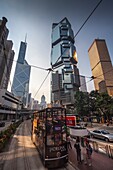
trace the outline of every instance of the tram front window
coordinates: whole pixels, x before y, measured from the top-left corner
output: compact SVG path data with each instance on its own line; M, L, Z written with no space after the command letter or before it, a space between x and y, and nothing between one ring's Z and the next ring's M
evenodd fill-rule
M47 112L47 118L46 127L47 143L45 143L49 146L55 145L59 145L65 143L66 141L66 135L65 120L65 112L62 110L54 109L54 111L52 112Z
M60 125L58 125L50 126L50 123L48 127L47 125L47 144L48 146L52 145L56 145L63 144L65 141L66 143L66 131L64 126Z
M47 145L49 146L54 145L54 135L47 135Z

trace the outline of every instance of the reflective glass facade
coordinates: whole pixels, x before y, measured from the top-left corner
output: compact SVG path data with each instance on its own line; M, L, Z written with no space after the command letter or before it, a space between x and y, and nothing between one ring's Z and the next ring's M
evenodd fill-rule
M18 60L15 71L13 82L12 89L11 89L13 93L14 94L22 99L25 105L27 105L27 103L26 103L28 100L29 89L29 85L30 75L31 67L27 62L25 59L26 45L26 43L22 42L21 41L20 49L19 53Z
M74 45L74 35L71 25L67 19L68 18L64 18L63 20L58 23L53 23L52 28L52 41L51 60L52 68L53 68L55 72L52 73L51 82L51 101L62 101L63 104L72 104L74 100L74 92L75 92L80 89L79 88L80 83L79 78L79 72L77 66L76 67L77 62L76 58L74 56L76 49Z

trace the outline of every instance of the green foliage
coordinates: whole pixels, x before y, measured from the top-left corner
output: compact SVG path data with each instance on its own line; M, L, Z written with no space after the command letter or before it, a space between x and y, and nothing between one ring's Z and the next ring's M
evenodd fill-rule
M91 114L94 115L95 113L101 116L101 115L105 115L103 116L107 118L105 119L109 119L112 114L113 117L113 98L106 93L100 93L96 90L97 91L92 91L89 93L85 93L80 91L76 92L75 97L75 101L74 105L78 114L82 116L90 116Z
M11 137L15 132L17 127L18 127L21 122L19 120L19 122L11 124L6 130L0 132L0 151L2 151L2 150L5 146Z
M78 91L77 93L76 91L75 97L75 101L74 105L78 114L82 116L85 116L89 111L89 98L88 93L84 93L80 91Z

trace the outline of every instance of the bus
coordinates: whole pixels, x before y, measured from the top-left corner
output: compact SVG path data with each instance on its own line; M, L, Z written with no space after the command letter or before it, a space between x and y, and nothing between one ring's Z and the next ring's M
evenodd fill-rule
M48 168L55 168L63 166L68 162L68 158L67 141L67 135L66 116L66 109L61 107L52 107L50 108L46 108L42 110L35 112L33 117L32 126L32 140L33 142L36 146L42 159L44 165Z

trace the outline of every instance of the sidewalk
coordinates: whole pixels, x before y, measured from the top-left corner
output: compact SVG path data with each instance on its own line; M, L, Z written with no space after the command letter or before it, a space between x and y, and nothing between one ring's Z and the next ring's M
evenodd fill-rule
M70 163L74 166L76 170L113 170L113 159L112 159L101 153L97 153L94 151L93 150L92 159L92 165L90 168L89 166L84 164L84 160L82 163L83 164L78 164L77 160L76 159L76 151L73 145L74 145L74 142L72 142L72 149L69 149L69 159Z

